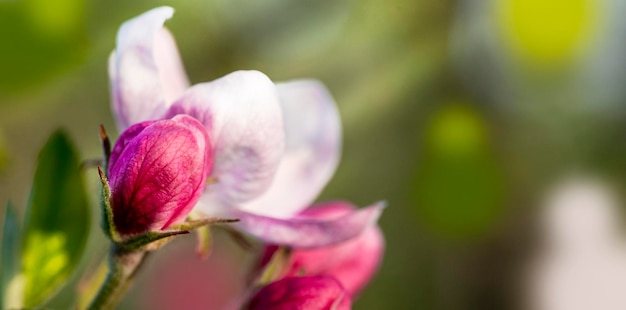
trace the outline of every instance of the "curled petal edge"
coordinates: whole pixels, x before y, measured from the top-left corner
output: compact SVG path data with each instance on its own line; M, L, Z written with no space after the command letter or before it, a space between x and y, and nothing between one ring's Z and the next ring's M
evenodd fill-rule
M387 202L379 202L370 206L356 210L342 216L329 219L312 219L300 218L282 219L269 217L238 210L236 216L241 220L236 225L242 230L255 237L267 243L280 245L303 249L317 248L334 245L356 237L367 228L376 224Z
M120 27L118 31L115 49L109 58L109 72L112 101L112 108L118 127L122 131L134 124L145 120L160 119L174 100L182 95L189 84L174 38L163 26L164 22L172 17L174 13L174 8L164 6L153 9L127 21Z

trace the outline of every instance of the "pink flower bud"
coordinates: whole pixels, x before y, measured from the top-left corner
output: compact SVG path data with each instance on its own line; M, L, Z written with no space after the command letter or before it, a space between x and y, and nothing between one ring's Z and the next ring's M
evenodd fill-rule
M207 132L201 123L189 116L180 115L168 120L148 121L133 125L123 132L114 147L109 162L108 173L112 196L111 200L114 223L118 232L123 235L166 229L170 225L183 221L199 199L204 189L207 177L211 170L213 161L212 148Z
M256 310L271 309L276 310L293 309L324 310L328 309L345 310L351 308L351 301L346 291L337 280L332 277L326 276L316 276L312 277L288 277L272 283L259 290L250 301L247 309Z
M384 239L378 226L372 225L364 230L361 234L354 238L336 245L312 249L293 249L284 270L284 277L303 275L309 276L320 275L329 275L337 279L353 298L367 284L379 267L384 249ZM321 219L332 219L352 212L354 208L350 204L342 202L333 202L308 209L299 214L298 218ZM262 260L261 265L265 265L278 247L271 245L266 247Z

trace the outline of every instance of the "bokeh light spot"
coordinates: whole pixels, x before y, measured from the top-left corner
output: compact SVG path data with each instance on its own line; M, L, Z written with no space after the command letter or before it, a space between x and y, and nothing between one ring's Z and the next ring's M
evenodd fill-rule
M494 2L496 5L497 25L501 27L503 38L516 54L528 62L549 67L562 64L569 61L579 53L596 29L598 16L598 2L591 0L499 0Z
M475 152L483 147L486 139L486 130L484 124L476 114L464 105L456 104L441 111L433 117L428 133L429 135L429 143L433 151L438 153L450 155L459 154L465 154Z

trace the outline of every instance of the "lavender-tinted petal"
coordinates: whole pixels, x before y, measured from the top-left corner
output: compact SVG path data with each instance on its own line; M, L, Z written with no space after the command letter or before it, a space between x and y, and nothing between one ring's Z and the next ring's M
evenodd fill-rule
M194 85L168 110L167 117L182 114L190 115L199 120L208 131L215 146L215 158L212 176L217 181L206 188L200 210L210 214L216 214L213 208L237 206L241 203L255 198L269 187L284 150L284 133L281 110L274 84L263 74L257 71L238 71L211 82Z
M286 136L285 153L279 165L271 185L261 196L244 204L243 209L250 212L274 217L287 218L310 205L319 194L335 172L340 157L341 141L341 126L338 111L334 100L323 84L314 80L300 80L276 84L282 109Z
M162 27L163 23L173 15L174 10L169 7L158 7L125 22L120 28L117 36L116 49L109 59L109 72L113 104L112 109L120 131L124 130L133 124L147 120L162 118L169 105L184 92L188 85L187 79L174 40L167 30Z
M241 220L236 225L241 229L251 235L260 239L266 243L289 246L296 248L314 248L334 245L356 237L369 227L375 224L380 216L385 204L382 201L371 206L353 211L338 217L320 219L302 218L282 219L269 217L242 211L232 214Z

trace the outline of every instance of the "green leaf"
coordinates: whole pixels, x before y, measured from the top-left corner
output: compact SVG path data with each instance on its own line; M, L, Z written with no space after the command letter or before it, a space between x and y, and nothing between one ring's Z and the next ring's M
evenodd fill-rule
M18 218L12 205L9 202L6 207L3 227L2 232L2 240L0 252L2 261L1 268L2 275L0 283L0 308L7 309L13 306L16 302L20 303L21 296L13 296L13 294L9 294L9 287L11 283L13 287L19 286L16 277L19 271L20 235L20 224ZM19 307L21 305L14 305Z
M39 154L38 162L29 203L26 214L25 237L23 241L23 250L22 271L25 278L24 307L33 307L41 304L62 287L79 262L88 237L90 217L87 197L80 169L80 159L69 139L63 131L55 131Z

